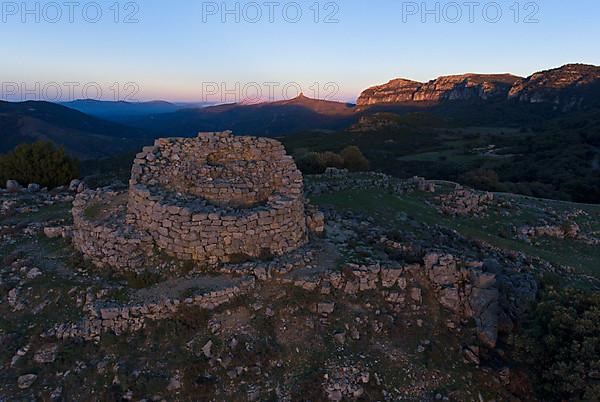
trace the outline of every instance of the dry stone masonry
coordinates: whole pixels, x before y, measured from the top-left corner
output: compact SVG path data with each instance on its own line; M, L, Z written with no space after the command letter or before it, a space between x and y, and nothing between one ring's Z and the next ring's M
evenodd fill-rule
M95 305L88 308L87 315L80 323L66 323L57 325L45 333L46 337L56 337L60 339L79 338L88 340L99 339L103 333L112 333L118 335L128 331L137 331L143 328L147 322L167 319L173 317L184 307L195 307L205 310L212 310L235 299L254 288L254 278L242 278L222 288L213 290L199 290L195 294L180 298L168 298L164 297L159 300L112 307Z
M441 204L438 209L441 214L452 216L480 216L484 215L487 208L494 200L494 194L487 192L480 192L468 189L457 184L455 191L451 193L439 196L438 199Z
M74 245L97 265L129 269L139 269L145 257L157 250L177 259L212 264L281 255L296 249L306 243L308 230L303 189L303 177L281 143L273 139L234 136L229 132L216 133L201 133L195 138L161 138L137 155L133 167L127 195L100 191L86 191L79 195L74 204ZM94 205L105 205L120 197L122 201L116 213L111 213L99 220L94 218ZM319 232L323 227L323 215L311 209L308 220L310 228Z
M307 184L307 193L314 195L349 190L360 190L376 188L379 189L385 189L393 193L400 195L410 193L417 191L435 193L436 189L435 183L424 178L416 176L405 180L401 180L385 174L377 172L362 172L358 174L351 174L347 169L328 168L323 175L313 175L313 180Z
M123 201L126 194L111 191L89 190L79 194L73 202L72 214L74 223L73 238L73 245L87 257L97 266L102 268L113 267L125 270L138 268L142 266L147 257L152 256L152 240L148 233L136 231L134 227L123 224L125 217L125 205Z

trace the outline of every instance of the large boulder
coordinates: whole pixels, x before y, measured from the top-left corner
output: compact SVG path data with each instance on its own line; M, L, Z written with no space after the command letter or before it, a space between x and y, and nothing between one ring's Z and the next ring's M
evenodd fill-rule
M36 380L37 379L37 375L33 374L27 374L19 377L17 382L20 389L26 389L31 387Z
M22 190L22 188L20 184L15 180L7 180L6 185L6 187L7 191L12 192L18 192Z
M429 279L434 289L437 299L441 305L463 318L473 318L476 324L478 336L483 344L491 348L496 346L498 330L499 296L495 273L483 271L484 262L466 262L459 259L450 254L430 253L424 257L425 268Z
M75 192L77 189L81 181L78 179L72 179L68 187L69 191Z

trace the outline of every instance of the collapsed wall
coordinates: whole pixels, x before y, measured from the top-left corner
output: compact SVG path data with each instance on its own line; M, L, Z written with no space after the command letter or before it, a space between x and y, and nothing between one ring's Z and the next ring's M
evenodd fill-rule
M141 234L133 237L151 238L150 242L140 242L140 247L151 247L178 259L214 263L281 255L302 246L308 239L303 190L303 179L291 156L287 155L282 144L273 139L234 136L229 132L219 133L201 133L195 138L170 138L160 139L137 155L133 165L126 203L127 213L121 224L123 232ZM95 236L89 237L90 228L94 226L82 211L89 206L90 194L84 193L76 201L73 212L77 248L96 263L100 261L105 265L108 260L102 253L103 247L93 243L99 238ZM109 261L118 261L123 259L113 258Z

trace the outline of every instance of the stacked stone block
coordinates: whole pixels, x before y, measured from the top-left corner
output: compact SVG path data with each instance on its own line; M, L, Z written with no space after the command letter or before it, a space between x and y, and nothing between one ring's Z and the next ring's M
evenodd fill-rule
M303 179L292 158L286 154L282 144L273 139L250 137L237 137L228 132L218 133L201 133L195 138L170 138L160 139L137 155L133 165L128 194L127 213L118 231L106 229L84 218L83 210L97 194L86 193L79 196L74 209L76 247L99 265L127 267L134 265L129 260L150 253L155 248L177 259L211 263L230 262L281 255L302 246L308 240L303 190ZM312 225L319 229L323 226L316 215L317 224ZM119 253L119 249L128 254Z
M72 211L74 223L74 229L72 235L72 240L75 247L97 266L101 268L112 267L122 270L136 270L140 268L146 259L152 252L152 239L147 233L137 231L133 228L123 224L124 216L110 215L103 219L94 219L86 215L86 209L95 205L106 205L119 194L113 192L100 190L96 191L86 190L78 195L74 201Z

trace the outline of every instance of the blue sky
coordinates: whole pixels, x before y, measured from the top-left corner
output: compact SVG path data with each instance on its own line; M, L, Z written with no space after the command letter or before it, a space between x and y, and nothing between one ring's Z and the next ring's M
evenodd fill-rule
M546 0L535 3L510 1L478 2L469 7L464 2L428 1L411 2L372 0L270 2L227 1L211 2L176 0L99 1L101 16L92 2L81 2L69 9L63 2L41 2L37 11L33 2L26 2L29 12L18 2L3 2L0 16L2 97L9 100L55 98L60 91L62 100L84 97L139 100L162 99L174 101L229 101L258 96L279 98L295 94L299 88L307 95L353 101L363 88L399 77L425 81L444 74L509 72L526 76L536 71L572 62L600 64L600 48L597 41L600 36L600 3L596 0L568 1ZM222 16L224 7L234 11L238 2L240 11ZM303 12L299 21L294 23L298 8ZM432 12L424 15L424 6ZM257 19L257 8L263 16ZM125 23L127 15L133 23ZM520 12L515 14L515 2ZM496 17L499 8L503 16Z

